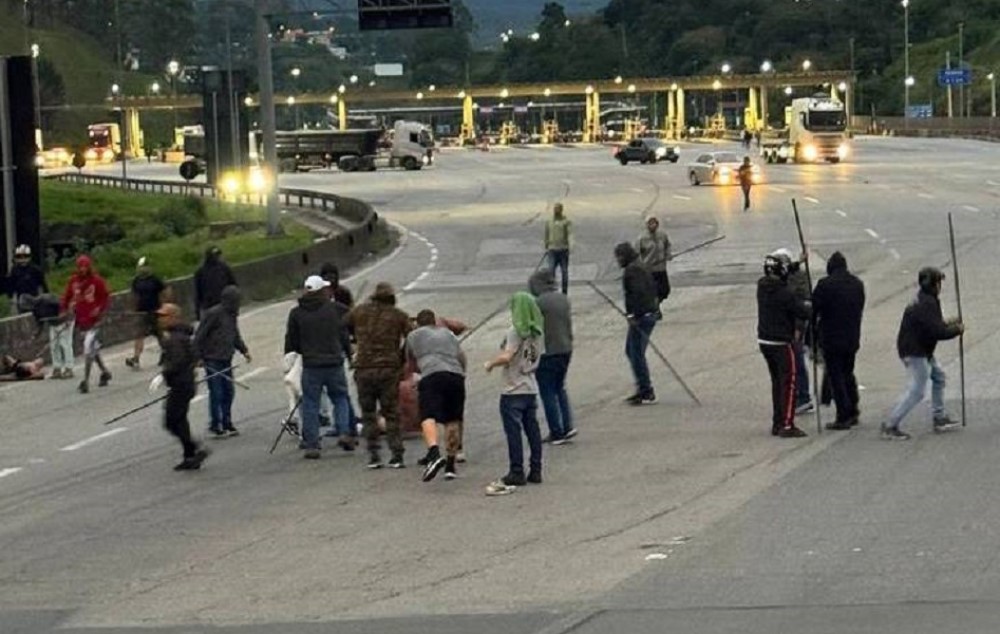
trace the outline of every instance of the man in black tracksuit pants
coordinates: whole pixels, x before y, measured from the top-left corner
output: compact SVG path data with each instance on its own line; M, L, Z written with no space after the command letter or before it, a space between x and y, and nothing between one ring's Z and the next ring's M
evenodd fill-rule
M818 322L819 340L826 366L826 374L829 379L837 413L835 422L826 424L826 428L832 430L847 430L858 423L859 411L858 407L859 397L854 371L856 355L859 348L862 317L865 303L865 288L862 281L849 272L845 258L839 251L832 254L827 263L827 276L818 282L813 295L813 308Z
M807 434L794 425L795 408L796 358L793 343L797 319L808 319L810 315L809 302L798 299L788 285L788 266L781 254L770 254L764 260L764 276L759 279L757 287L758 327L758 344L767 364L771 380L773 413L772 424L772 435L783 437L803 437Z
M195 375L194 370L197 360L192 341L192 327L183 322L180 309L177 305L168 303L161 306L157 313L162 334L161 345L162 353L160 363L162 377L169 389L165 404L165 428L180 440L183 448L183 461L173 468L178 471L199 469L209 452L201 447L192 439L188 417L190 403L195 394Z

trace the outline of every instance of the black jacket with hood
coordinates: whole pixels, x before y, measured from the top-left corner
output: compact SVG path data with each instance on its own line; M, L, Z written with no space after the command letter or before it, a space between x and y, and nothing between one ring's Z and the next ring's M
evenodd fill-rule
M227 286L221 291L220 302L203 313L195 337L195 346L200 358L207 360L222 361L229 361L237 350L245 355L248 350L239 330L238 321L240 294L237 286Z
M195 389L195 374L194 370L197 360L192 340L193 328L187 324L177 324L164 331L161 341L161 357L160 361L161 373L167 386L172 390L194 393Z
M757 286L758 323L757 332L759 342L763 344L781 344L792 343L796 328L796 320L807 320L810 316L810 304L798 298L785 280L778 277L766 275L759 279Z
M222 298L222 292L226 287L238 285L236 279L230 267L220 259L221 253L214 247L207 251L202 265L196 272L194 277L195 293L195 303L199 316L207 309L219 304Z
M897 350L900 358L913 357L931 358L934 354L937 342L954 338L960 334L959 326L947 324L943 318L939 298L933 294L921 290L914 301L908 305L903 314L897 340Z
M572 329L571 306L568 297L559 291L555 279L554 273L550 270L545 269L536 272L529 279L529 290L536 300L544 318L545 344L545 355L570 354L573 349L573 334Z
M619 264L624 264L622 282L626 313L631 317L640 317L657 312L659 308L659 301L656 284L651 274L640 262L638 254L630 243L623 243L616 247L616 255L619 259Z
M830 256L827 265L827 276L817 283L813 296L813 308L817 318L820 337L820 346L824 349L834 351L856 352L860 346L861 326L865 300L865 288L862 281L848 271L846 259L839 251Z
M344 363L344 351L348 349L349 343L348 335L344 326L343 307L320 293L308 293L299 299L299 304L289 313L285 338L285 353L295 352L301 354L304 368L338 367Z

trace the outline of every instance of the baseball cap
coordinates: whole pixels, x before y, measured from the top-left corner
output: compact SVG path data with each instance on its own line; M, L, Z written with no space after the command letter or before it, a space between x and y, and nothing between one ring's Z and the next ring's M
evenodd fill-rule
M332 285L327 281L318 275L311 275L304 281L304 289L309 292L317 292Z

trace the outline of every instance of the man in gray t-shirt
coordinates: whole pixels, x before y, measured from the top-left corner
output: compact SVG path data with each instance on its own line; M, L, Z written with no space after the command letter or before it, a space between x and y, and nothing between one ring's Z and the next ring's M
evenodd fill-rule
M406 339L405 347L408 359L415 364L421 376L418 386L418 396L421 421L421 430L429 451L423 461L426 466L422 477L425 482L432 480L443 467L448 480L456 477L455 464L461 441L461 423L464 417L466 357L456 336L446 327L438 326L435 314L429 310L422 310L416 318L418 328L410 332ZM439 423L445 426L446 449L447 459L442 457L438 446L437 427Z

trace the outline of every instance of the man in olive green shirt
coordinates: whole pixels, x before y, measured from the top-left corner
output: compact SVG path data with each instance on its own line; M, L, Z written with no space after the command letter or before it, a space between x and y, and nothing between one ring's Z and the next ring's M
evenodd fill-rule
M568 274L569 254L572 243L572 228L571 221L564 216L564 209L562 203L556 203L553 208L553 217L546 223L545 234L545 241L546 257L548 266L554 273L557 268L561 268L561 287L564 294L568 293Z

